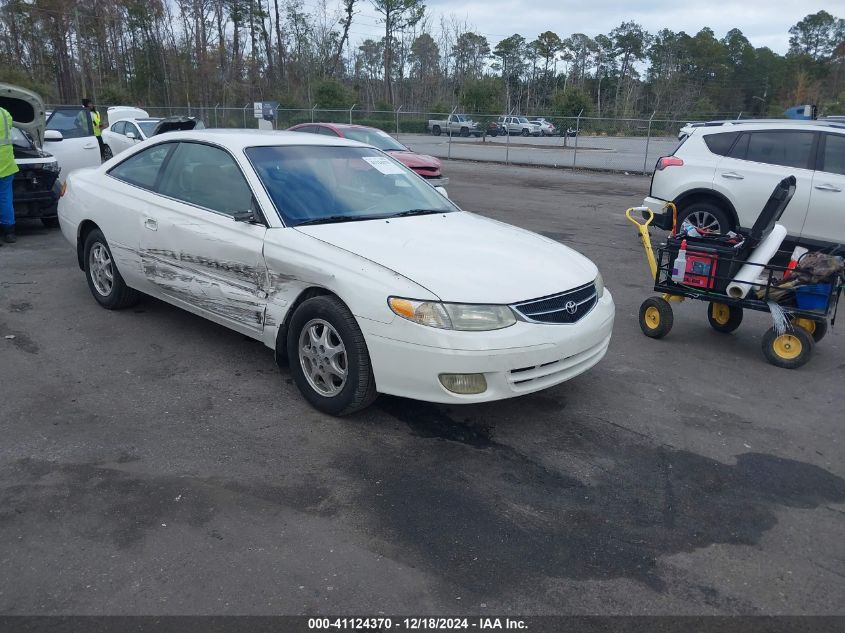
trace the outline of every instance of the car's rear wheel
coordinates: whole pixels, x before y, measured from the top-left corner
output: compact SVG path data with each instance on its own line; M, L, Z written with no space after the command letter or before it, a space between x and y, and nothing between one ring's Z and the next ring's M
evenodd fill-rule
M89 288L96 301L103 307L110 310L126 308L136 304L141 297L140 293L126 285L118 270L107 242L100 230L93 230L87 235L84 246L84 268Z
M432 127L432 134L436 136L440 136L442 132L440 126L436 125Z
M708 231L724 234L733 229L734 227L727 212L715 203L708 201L697 201L685 206L679 214L678 221L679 226L686 220L690 222L694 227Z
M365 340L355 318L344 304L337 297L322 295L304 301L296 310L291 319L287 336L288 359L294 381L305 398L317 409L327 414L339 416L346 415L367 407L377 396L375 381Z

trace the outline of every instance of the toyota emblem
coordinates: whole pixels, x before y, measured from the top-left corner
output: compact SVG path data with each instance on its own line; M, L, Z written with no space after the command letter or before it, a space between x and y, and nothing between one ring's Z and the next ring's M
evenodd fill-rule
M564 307L564 308L568 314L572 315L576 314L577 309L577 303L571 300L567 301Z

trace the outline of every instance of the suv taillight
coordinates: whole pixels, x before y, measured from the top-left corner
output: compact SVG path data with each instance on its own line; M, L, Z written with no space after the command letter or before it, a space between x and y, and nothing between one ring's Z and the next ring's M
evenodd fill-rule
M683 166L684 164L683 160L674 156L665 156L660 158L657 162L656 166L656 170L661 171L667 167L676 166Z

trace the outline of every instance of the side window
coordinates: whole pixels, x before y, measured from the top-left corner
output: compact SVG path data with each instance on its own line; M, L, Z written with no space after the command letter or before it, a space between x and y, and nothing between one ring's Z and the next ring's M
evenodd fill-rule
M730 150L734 142L739 135L739 132L731 132L729 133L720 133L707 135L703 137L705 143L710 151L715 154L722 156L726 156Z
M335 138L339 136L336 132L329 128L324 126L317 126L317 133L323 135L330 136Z
M141 138L138 128L134 124L126 122L125 132L128 136L128 133L133 133L136 140Z
M126 123L123 121L119 121L111 126L111 131L114 133L123 135L125 132Z
M729 152L728 157L738 159L745 160L746 158L749 142L750 134L744 133Z
M823 161L821 171L836 174L845 175L845 135L833 134L826 134L825 146L823 154Z
M305 126L298 127L296 130L293 131L304 133L316 133L316 131L315 126L311 125L307 125Z
M159 193L194 205L229 215L249 210L252 205L253 196L250 188L236 163L229 153L219 148L203 144L190 142L182 142L175 151L158 189Z
M810 164L811 151L813 146L814 132L792 131L756 131L750 133L750 137L746 159L750 161L795 168L808 169Z
M161 167L170 153L175 148L175 143L165 143L147 149L132 156L109 171L111 176L127 183L150 190L154 189Z
M55 110L47 122L46 129L59 131L64 138L83 138L89 136L93 136L93 129L90 114L87 110L80 108L78 109L63 109Z

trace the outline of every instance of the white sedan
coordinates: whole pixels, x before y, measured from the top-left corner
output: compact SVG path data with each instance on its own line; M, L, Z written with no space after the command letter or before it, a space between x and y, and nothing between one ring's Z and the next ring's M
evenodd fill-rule
M345 139L310 134L227 130L175 132L143 142L96 168L72 173L58 209L62 232L75 248L95 300L108 310L128 307L146 293L261 341L288 361L293 378L306 399L321 411L340 416L365 407L380 393L444 403L471 403L501 399L541 390L569 379L594 366L607 353L614 317L614 304L594 263L564 245L524 230L463 211L410 170L377 149Z

